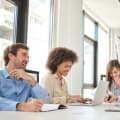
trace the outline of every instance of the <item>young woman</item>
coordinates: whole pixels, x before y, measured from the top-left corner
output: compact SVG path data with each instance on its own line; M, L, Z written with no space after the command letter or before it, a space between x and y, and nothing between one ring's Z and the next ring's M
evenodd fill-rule
M106 101L110 102L119 101L120 91L120 64L118 60L112 60L107 64L106 75L106 80L108 80L109 81L108 94L110 93L109 99Z
M72 67L72 66L76 61L77 63L78 58L76 54L76 53L71 50L66 48L58 47L59 48L54 48L50 53L48 57L48 58L47 62L46 67L49 69L50 73L46 75L43 79L43 84L47 91L50 97L50 102L53 103L61 103L78 102L85 102L89 99L84 99L78 95L76 95L74 96L69 94L68 91L67 84L64 78L64 76L67 76Z

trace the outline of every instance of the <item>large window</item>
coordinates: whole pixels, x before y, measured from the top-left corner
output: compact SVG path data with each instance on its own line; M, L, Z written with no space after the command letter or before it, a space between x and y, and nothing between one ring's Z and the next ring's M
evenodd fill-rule
M94 42L93 41L86 38L85 37L84 44L84 84L89 85L93 84L94 75L93 71L94 73L94 65L93 67L94 63Z
M84 85L83 93L84 97L91 97L90 94L92 90L90 89L93 89L96 84L96 66L95 68L96 64L96 45L97 41L95 36L96 30L96 26L95 21L94 21L86 14L84 14L84 79L83 84L84 82L83 86Z
M95 71L94 73L95 69L94 68L95 63L94 65L95 61L96 63L95 58L95 54L96 56L95 51L96 51L95 48L95 41L96 43L95 34L95 30L96 26L95 28L95 23L88 15L84 14L84 87L87 86L94 86L94 79L95 79L94 75Z
M40 75L40 80L41 78L45 72L45 65L48 53L50 40L50 29L51 11L51 0L29 0L29 10L28 27L28 32L27 37L28 35L27 43L30 48L30 61L28 65L28 69L39 71Z
M99 32L98 37L98 81L102 78L99 76L104 75L106 74L106 66L108 62L109 58L109 44L108 33L101 27L98 28L98 34Z
M94 87L96 87L101 77L101 75L104 75L106 70L106 66L108 61L109 51L109 47L108 49L109 43L108 38L108 34L100 25L100 24L84 12L84 45L84 82L83 80L84 86L83 95L86 97L88 97L93 90Z
M3 59L2 55L3 57L3 51L5 48L7 46L13 43L14 40L15 42L15 20L16 6L6 0L0 0L0 68L4 67Z

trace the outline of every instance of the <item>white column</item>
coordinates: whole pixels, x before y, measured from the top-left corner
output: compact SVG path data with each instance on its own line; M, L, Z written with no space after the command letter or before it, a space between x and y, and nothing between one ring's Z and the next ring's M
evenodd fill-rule
M75 94L81 94L82 83L83 77L83 48L82 31L82 0L54 0L54 8L53 31L53 47L59 46L64 47L70 48L71 49L75 51L79 57L79 62L73 66L73 67L70 73L67 78L68 80L68 85L70 93Z

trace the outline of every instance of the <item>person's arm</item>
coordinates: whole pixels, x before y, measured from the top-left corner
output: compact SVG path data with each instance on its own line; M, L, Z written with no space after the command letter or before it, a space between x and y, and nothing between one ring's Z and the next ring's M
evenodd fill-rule
M21 102L14 101L1 97L0 98L0 111L19 111L34 112L39 112L44 102L42 100L36 99L33 100L29 102L23 103L19 103Z
M68 103L75 102L82 102L83 98L79 97L81 96L76 96L68 95L67 97L67 101Z
M114 102L120 101L120 96L111 96L109 100L107 102L111 103Z
M16 101L11 100L1 97L0 98L0 111L16 111L16 106L18 102Z
M42 107L44 102L42 100L36 99L34 99L29 102L23 103L19 103L16 105L16 109L19 111L32 112L39 112L40 111Z
M33 88L36 84L36 82L33 76L30 75L22 69L14 69L14 70L10 72L11 76L15 78L16 80L23 79L29 82L32 86Z
M42 99L45 103L49 103L49 97L47 91L41 86L37 83L34 87L32 87L31 93L31 97L36 98Z
M88 98L84 98L79 95L70 95L72 96L67 96L67 101L68 103L77 102L84 103L92 101L92 99Z
M45 89L40 86L35 80L34 77L25 72L23 69L16 69L10 72L12 73L10 73L14 78L15 76L16 80L18 80L22 78L23 79L27 81L29 82L27 83L30 83L32 87L31 86L30 95L31 97L40 99L44 100L45 103L49 103L48 96L48 95Z

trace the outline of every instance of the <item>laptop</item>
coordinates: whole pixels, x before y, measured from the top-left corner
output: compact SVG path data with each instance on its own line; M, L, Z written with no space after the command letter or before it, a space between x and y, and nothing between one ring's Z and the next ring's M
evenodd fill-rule
M78 105L87 106L93 106L101 104L104 102L104 97L105 97L108 86L108 81L106 81L100 80L100 81L97 87L93 100L91 102L83 103L70 103L67 105L76 106L80 106Z

